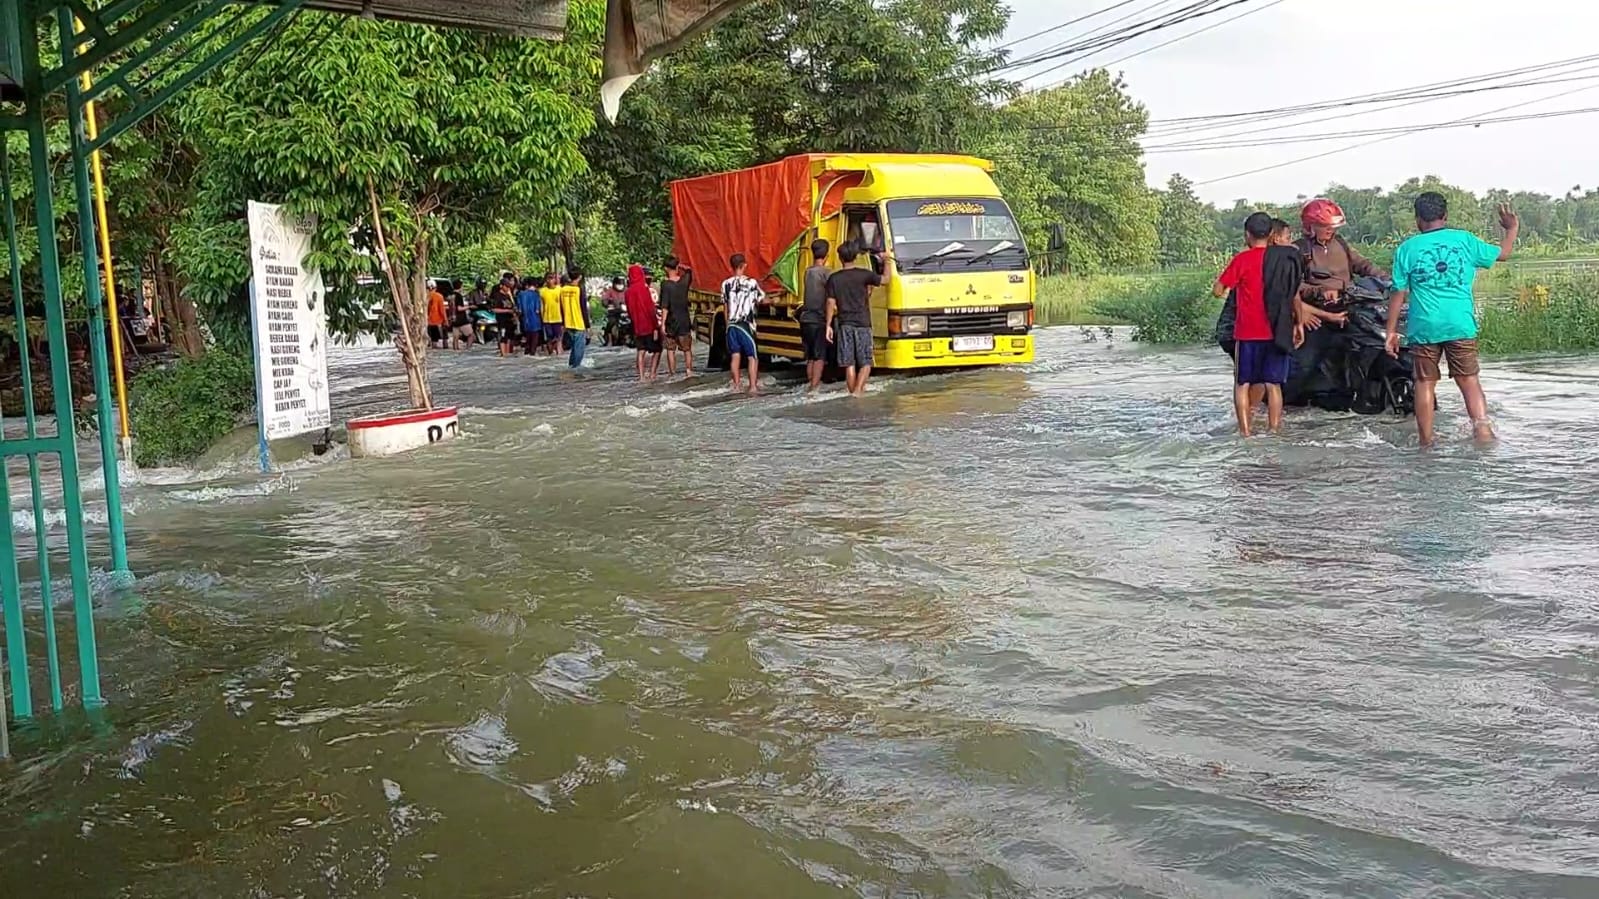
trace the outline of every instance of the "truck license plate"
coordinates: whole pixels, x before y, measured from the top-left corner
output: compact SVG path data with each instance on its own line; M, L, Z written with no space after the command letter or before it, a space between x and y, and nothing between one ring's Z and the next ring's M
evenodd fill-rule
M987 335L982 336L957 336L952 339L952 352L991 352L994 348L994 337Z

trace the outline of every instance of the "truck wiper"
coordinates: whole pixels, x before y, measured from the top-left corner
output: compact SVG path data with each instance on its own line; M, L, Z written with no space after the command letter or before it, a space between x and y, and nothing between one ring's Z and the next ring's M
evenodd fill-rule
M989 249L981 253L966 261L966 265L970 266L982 260L990 257L1006 250L1012 249L1017 247L1016 243L1006 240L998 243Z
M970 252L964 244L959 242L953 242L932 253L911 262L910 265L915 266L935 259L939 259L957 252L962 251Z

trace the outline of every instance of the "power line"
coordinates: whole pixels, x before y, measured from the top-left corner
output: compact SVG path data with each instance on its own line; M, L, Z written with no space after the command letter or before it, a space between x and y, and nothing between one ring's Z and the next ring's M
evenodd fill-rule
M1307 156L1203 181L1195 182L1197 187L1231 180L1316 160L1397 139L1406 135L1405 131ZM1468 123L1472 120L1523 107L1592 89L1597 86L1590 86L1570 90L1548 96L1487 111L1456 121Z
M1131 4L1138 0L1123 0L1109 6L1024 36L1016 38L991 48L991 50L1002 50L1060 30Z
M1029 74L1026 78L1039 78L1080 62L1113 47L1123 45L1143 36L1188 22L1214 15L1247 3L1259 2L1259 0L1234 0L1217 5L1213 3L1196 4L1177 10L1166 19L1154 24L1138 23L1149 26L1097 42L1086 42L1082 47L1067 53L1055 65ZM1284 0L1270 0L1266 6L1248 10L1212 25L1120 58L1107 65L1112 65L1177 42L1193 35L1227 23L1276 5ZM1038 89L1049 89L1066 83L1067 79ZM1038 61L1061 58L1062 54L1052 54Z
M1599 61L1599 54L1592 54L1544 63L1385 91L1351 95L1313 103L1236 112L1151 120L1152 131L1165 130L1209 122L1220 122L1231 120L1267 119L1284 113L1309 112L1382 101L1408 99L1430 91L1437 91L1493 81L1502 78L1548 71L1591 62Z
M1250 9L1228 18L1165 41L1156 45L1136 51L1106 63L1099 64L1096 68L1108 68L1206 32L1210 31L1253 14L1261 13L1284 2L1284 0L1272 0L1264 6L1254 9ZM1049 85L1056 88L1067 82L1062 81ZM1038 77L1049 72L1036 73L1033 77Z
M1067 57L1075 57L1122 44L1135 38L1243 3L1254 2L1256 0L1225 0L1224 6L1217 7L1223 0L1200 0L1148 19L1141 20L1125 27L1097 35L1092 34L1070 42L1064 42L1002 65L994 71L1022 68ZM1166 0L1139 12L1166 4ZM1037 77L1037 72L1029 77Z
M1146 145L1146 149L1172 149L1194 143L1236 138L1257 134L1277 134L1281 137L1284 130L1344 119L1348 113L1339 112L1327 116L1288 123L1281 123L1239 130L1229 130L1202 136L1192 136L1235 126L1212 126L1145 135L1146 140L1167 140L1188 137L1169 144ZM1384 113L1414 106L1483 92L1586 81L1599 79L1598 74L1541 80L1527 81L1425 95L1399 103L1392 100L1378 100L1371 103L1396 104L1369 112ZM1285 117L1298 118L1300 114Z
M1180 146L1145 148L1144 153L1172 153L1279 146L1378 135L1391 135L1400 136L1438 130L1565 117L1599 112L1599 106L1490 118L1478 118L1392 127L1287 136L1253 141L1220 141Z

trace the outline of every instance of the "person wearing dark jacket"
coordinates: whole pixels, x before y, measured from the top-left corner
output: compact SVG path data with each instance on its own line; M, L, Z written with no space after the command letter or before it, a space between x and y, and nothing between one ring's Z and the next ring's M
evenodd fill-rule
M1296 307L1300 288L1304 280L1303 258L1291 238L1291 228L1286 221L1274 218L1271 223L1272 229L1263 264L1262 276L1267 316L1272 326L1274 344L1283 352L1291 353L1304 343L1304 327L1300 323Z
M1291 319L1296 292L1290 281L1284 278L1295 273L1291 270L1283 271L1280 263L1274 265L1274 303L1267 303L1266 263L1273 219L1264 212L1255 212L1244 222L1248 248L1235 256L1217 280L1214 292L1218 298L1235 291L1237 315L1235 326L1236 341L1234 403L1240 434L1246 438L1252 435L1253 388L1262 384L1268 408L1268 426L1274 434L1280 430L1283 406L1282 386L1288 379L1291 354L1278 346L1277 337L1279 321ZM1290 352L1294 327L1289 325Z

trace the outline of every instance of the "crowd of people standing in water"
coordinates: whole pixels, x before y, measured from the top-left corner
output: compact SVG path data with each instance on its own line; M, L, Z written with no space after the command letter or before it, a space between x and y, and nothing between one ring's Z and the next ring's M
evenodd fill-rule
M514 355L518 348L528 356L568 353L568 365L575 370L583 365L591 327L588 286L581 270L573 270L562 276L548 271L542 279L506 271L492 289L480 278L471 292L462 294L460 281L429 280L428 335L433 348L464 349L496 337L501 357ZM837 248L843 267L834 272L826 264L831 244L819 239L811 245L813 264L805 271L799 318L809 390L817 390L829 359L836 357L851 395L863 395L874 363L869 297L871 289L886 282L876 269L893 262L892 252L876 253L873 269L860 263L871 252L850 242ZM605 317L601 338L606 346L629 345L635 349L635 372L640 383L656 381L664 357L668 377L676 377L679 360L685 379L694 372L693 270L672 256L664 263L664 280L658 282L639 264L631 265L625 278L615 278L599 297ZM747 257L737 252L728 259L732 275L721 283L719 292L734 392L759 393L759 354L756 336L756 312L768 299L759 281L747 273Z
M585 356L591 321L583 272L576 269L561 276L549 271L541 278L505 272L491 289L486 279L478 279L470 292L462 293L462 281L428 280L427 332L431 347L442 349L464 349L489 343L492 336L501 357L514 355L518 349L530 356L567 352L570 367L579 368Z
M1519 232L1519 218L1507 203L1497 210L1503 237L1497 245L1450 225L1447 198L1436 192L1423 192L1414 201L1416 232L1397 247L1391 276L1360 255L1337 232L1345 223L1344 211L1332 200L1317 198L1301 209L1302 239L1293 242L1288 223L1259 211L1244 221L1244 246L1215 281L1214 296L1228 297L1217 338L1234 361L1233 402L1241 435L1250 436L1254 411L1264 400L1271 432L1279 430L1293 353L1304 343L1306 332L1326 326L1343 327L1349 316L1340 306L1357 276L1388 281L1393 293L1387 298L1385 348L1388 356L1398 359L1403 341L1413 360L1414 410L1421 443L1428 446L1435 440L1436 385L1441 378L1443 361L1461 393L1477 440L1490 440L1494 435L1480 378L1474 291L1476 272L1510 258Z
M590 290L583 272L575 269L563 274L548 271L541 277L504 272L494 286L480 278L469 292L459 280L429 279L427 329L431 348L458 350L495 343L500 356L553 356L566 352L569 368L582 368L594 324L590 303ZM674 258L666 260L664 281L658 283L640 264L631 265L626 278L616 278L598 297L605 317L599 338L608 346L629 345L636 349L636 371L640 382L656 381L663 356L669 377L676 376L680 362L684 378L693 375L693 325L689 293L693 273Z

